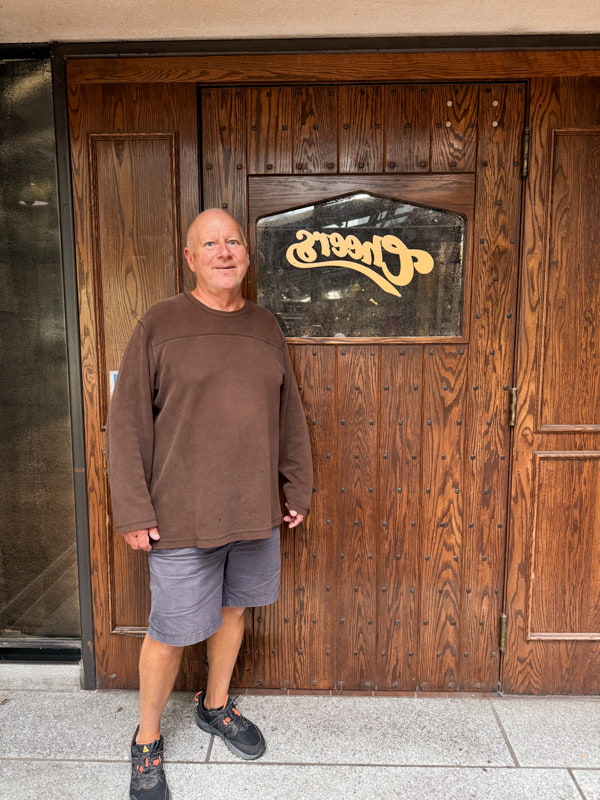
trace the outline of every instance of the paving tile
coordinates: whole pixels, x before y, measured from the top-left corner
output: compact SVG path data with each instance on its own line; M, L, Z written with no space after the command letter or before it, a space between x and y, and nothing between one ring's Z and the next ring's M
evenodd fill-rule
M49 664L41 665L36 663L26 664L0 663L0 691L66 691L71 692L81 689L82 673L80 664Z
M529 767L600 768L600 698L530 697L502 697L491 700L520 765Z
M273 763L435 765L476 766L514 766L513 762L488 700L459 698L323 697L269 697L243 696L238 701L239 710L260 726L267 740L266 760ZM216 739L210 757L210 762L235 760L220 739Z
M129 760L129 745L137 723L138 707L138 692L97 692L81 691L70 693L38 692L0 692L0 751L4 758L88 759L93 753L93 758L102 761ZM193 694L175 693L170 699L163 718L163 732L165 739L165 756L171 758L176 755L201 762L205 760L211 738L200 733L193 721Z
M125 763L45 762L29 760L25 761L0 761L0 800L80 800L84 798L92 800L126 800L129 781L129 768Z
M430 800L437 797L446 800L558 800L581 800L581 796L566 770L521 770L501 768L445 768L372 766L368 767L283 765L279 766L256 763L236 765L167 764L168 776L173 800L202 800L223 795L223 788L227 786L227 794L241 800L302 800L325 797L329 800L377 800L382 797L397 800Z
M600 800L600 770L596 771L590 770L573 770L572 774L575 780L581 789L586 800Z

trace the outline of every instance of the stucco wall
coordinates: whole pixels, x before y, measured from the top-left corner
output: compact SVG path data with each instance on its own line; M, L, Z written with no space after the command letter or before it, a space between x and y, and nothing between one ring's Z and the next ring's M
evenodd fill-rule
M305 0L301 5L284 0L221 0L217 4L201 0L102 0L56 0L52 3L42 3L38 0L0 0L0 42L13 43L64 41L269 38L274 37L415 36L521 34L582 34L600 32L600 3L596 0L530 0L506 0L502 3L493 3L488 0L464 0L454 3L443 0Z

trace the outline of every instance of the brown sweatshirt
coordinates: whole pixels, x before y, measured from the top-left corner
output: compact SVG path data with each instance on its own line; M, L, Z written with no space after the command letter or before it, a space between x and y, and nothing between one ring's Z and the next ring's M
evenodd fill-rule
M312 465L307 426L283 334L272 314L248 300L240 311L223 312L207 308L190 294L180 294L153 305L137 324L125 351L110 406L107 439L109 476L115 529L120 533L157 526L161 537L155 548L220 546L231 541L266 538L281 521L280 478L289 508L305 515L312 493Z

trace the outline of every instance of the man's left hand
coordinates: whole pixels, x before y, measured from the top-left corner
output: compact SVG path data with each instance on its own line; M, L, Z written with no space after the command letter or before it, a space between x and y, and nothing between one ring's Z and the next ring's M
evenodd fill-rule
M291 529L302 523L304 519L304 515L297 512L295 510L289 509L289 507L286 503L286 507L288 508L288 513L283 517L284 521L288 523L288 527Z

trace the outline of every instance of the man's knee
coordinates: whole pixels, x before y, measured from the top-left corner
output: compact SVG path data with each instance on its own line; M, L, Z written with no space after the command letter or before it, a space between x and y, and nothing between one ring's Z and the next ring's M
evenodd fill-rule
M182 646L175 646L153 639L150 635L146 634L141 652L141 658L153 658L174 659L181 655L184 649Z
M227 617L231 619L238 619L243 616L244 616L246 609L245 607L222 607L222 614L224 619Z

